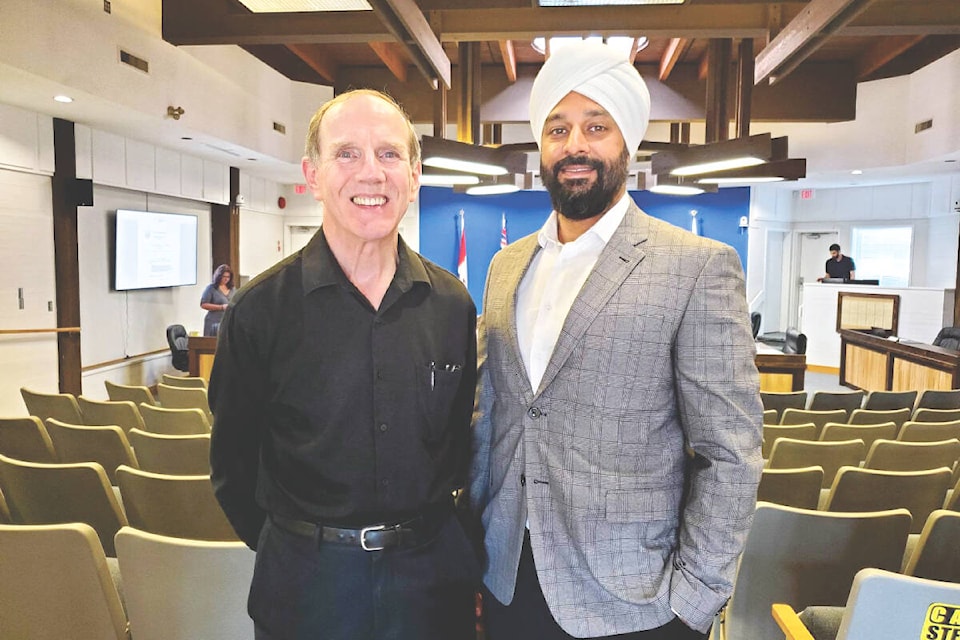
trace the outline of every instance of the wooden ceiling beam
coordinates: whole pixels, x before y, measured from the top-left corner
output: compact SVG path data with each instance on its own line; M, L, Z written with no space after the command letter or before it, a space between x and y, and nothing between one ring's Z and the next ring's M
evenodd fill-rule
M864 11L876 0L811 0L809 4L794 18L787 25L756 57L754 81L757 85L767 79L772 83L786 75L813 53L830 37Z
M368 43L370 47L384 64L389 69L396 79L402 82L406 82L407 78L407 60L399 46L395 43L373 41Z
M498 40L500 52L506 75L511 84L517 82L517 64L514 46L512 40Z
M321 52L316 45L308 44L291 44L286 47L301 59L330 85L335 85L338 66L336 62Z
M435 90L441 82L448 89L451 85L451 63L445 52L439 39L432 29L430 23L414 0L367 0L381 21L406 51L415 65L432 85Z
M895 36L879 40L862 53L856 61L857 80L864 80L896 58L916 45L926 37L921 35L912 35L908 36Z
M676 64L680 61L692 43L692 40L684 38L672 38L668 44L666 49L661 57L659 67L659 80L662 82L667 80Z
M908 2L882 2L875 5L838 31L837 35L846 36L940 35L960 35L960 3L955 0L912 0Z

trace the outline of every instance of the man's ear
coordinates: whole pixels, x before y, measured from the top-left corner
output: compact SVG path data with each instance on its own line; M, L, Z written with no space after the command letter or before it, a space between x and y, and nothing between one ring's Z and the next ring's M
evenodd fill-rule
M420 180L422 172L422 162L417 162L412 168L411 172L412 176L411 183L411 192L409 198L409 203L413 203L417 198L420 186Z
M301 163L301 169L308 187L313 194L316 195L317 189L318 170L311 159L307 156L303 156Z

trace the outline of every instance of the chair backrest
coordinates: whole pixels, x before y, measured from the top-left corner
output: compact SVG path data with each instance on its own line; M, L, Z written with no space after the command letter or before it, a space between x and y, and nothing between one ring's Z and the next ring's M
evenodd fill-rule
M760 312L755 311L750 313L751 329L753 338L755 339L758 337L760 330L762 317Z
M780 417L786 408L803 409L806 407L807 399L807 391L787 392L761 392L760 394L764 410L768 410L772 409L777 411L777 422L780 422Z
M801 424L812 423L818 426L818 433L827 422L844 423L847 421L847 412L843 409L820 411L816 411L788 408L782 412L781 420L781 424L787 425L792 424Z
M253 624L247 613L246 604L256 555L241 542L218 542L180 539L153 534L126 527L117 534L118 559L124 582L125 599L132 633L137 640L233 640L253 637Z
M0 418L0 454L16 459L44 463L54 463L58 461L52 442L41 420L35 416L15 418Z
M910 525L910 514L904 509L874 513L841 514L799 509L761 502L757 507L740 562L733 595L726 609L721 637L731 640L754 640L781 637L770 613L772 603L786 603L798 610L810 605L842 605L846 600L856 572L865 567L877 567L893 570L899 569Z
M767 409L763 411L763 424L766 425L768 424L775 425L779 423L779 418L778 411L774 409Z
M912 410L916 400L917 394L917 390L901 391L885 391L879 390L868 392L863 408L870 410L892 410L906 408Z
M167 385L191 388L207 388L207 383L205 379L201 377L179 376L163 373L161 377L162 383Z
M902 409L886 410L856 409L849 415L848 424L862 425L879 424L890 422L895 423L899 429L905 422L909 420L912 412L911 408L900 408Z
M817 508L822 485L823 469L818 466L796 469L764 469L759 483L757 500L797 508L814 510Z
M41 419L54 418L68 423L83 424L83 418L76 399L73 395L65 393L58 393L50 394L33 391L22 387L20 391L28 413Z
M789 438L797 440L816 440L818 427L811 423L799 425L770 425L764 424L762 431L762 455L764 459L768 458L774 444L778 438Z
M824 472L823 483L824 488L830 487L839 468L849 465L858 465L866 453L864 441L858 439L846 441L834 442L808 441L780 438L775 442L766 466L771 469L798 468L813 466L821 466Z
M897 424L890 422L880 424L862 424L858 425L850 424L828 423L824 426L819 439L823 441L840 441L858 439L863 440L868 453L875 440L884 439L893 440L898 432Z
M904 441L917 442L922 442L937 441L954 438L960 439L960 420L956 420L949 422L921 422L909 421L904 424L898 434L897 439Z
M109 399L113 401L130 401L137 405L144 403L151 405L155 405L156 401L151 391L145 386L129 385L124 385L105 380L104 382Z
M179 476L151 473L121 465L117 472L118 482L129 524L134 528L166 536L203 540L238 541L238 537L224 514L214 494L209 476Z
M0 487L4 492L13 521L18 524L49 524L83 522L93 527L99 537L107 556L114 556L114 536L121 526L127 524L126 519L102 467L95 463L57 464L51 465L18 461L0 455Z
M930 513L942 506L951 481L951 469L945 468L922 471L885 471L846 466L839 470L831 487L824 506L825 510L843 512L874 511L886 509L903 508L909 510L913 518L911 532L919 533Z
M916 408L938 409L945 410L960 410L960 389L952 390L922 390L918 399Z
M863 400L864 393L861 389L856 391L842 392L815 391L812 397L808 409L816 411L826 411L840 409L846 410L847 416L856 409L861 408Z
M129 435L140 469L154 473L173 475L210 475L209 455L210 447L210 434L188 435L163 435L133 429Z
M197 388L179 387L163 384L157 384L159 400L162 407L167 408L194 408L202 410L210 423L212 424L213 417L209 407L207 392L206 388Z
M940 331L939 331L932 344L939 347L956 351L960 351L960 326L943 327Z
M52 419L47 419L47 429L61 463L95 462L102 466L111 484L116 484L115 471L121 465L138 466L137 459L125 434L118 426L91 426L71 425Z
M783 349L783 353L788 354L797 354L802 355L806 353L807 343L807 336L794 327L788 327L785 333L785 340Z
M104 552L96 533L89 525L80 522L51 525L0 525L0 631L4 638L39 640L127 640L127 621L119 595L110 574Z
M949 422L960 421L960 410L952 409L941 409L919 408L914 411L911 420L917 422Z
M948 495L944 502L943 509L960 512L960 480L957 480L952 490L948 492Z
M209 434L211 430L210 423L202 409L174 409L142 404L140 408L145 425L145 430L149 432L167 435L186 435Z
M0 489L0 524L12 524L13 520L8 506L5 497Z
M922 578L960 583L960 513L939 509L932 512L925 523L916 546L904 569L905 574Z
M844 612L836 638L840 640L901 640L923 638L948 638L957 637L956 632L960 625L951 620L960 606L960 585L898 574L894 572L874 569L863 569L855 578Z
M948 440L929 442L911 442L882 439L875 441L868 451L863 468L893 471L914 471L934 469L945 467L953 469L960 455L960 440L954 438Z
M171 324L166 329L167 342L171 352L172 364L176 369L185 372L189 370L188 351L188 335L185 327L181 324Z
M118 426L126 432L135 428L144 429L144 423L136 404L131 401L101 401L93 400L81 395L77 398L83 417L83 424L101 426L105 425Z

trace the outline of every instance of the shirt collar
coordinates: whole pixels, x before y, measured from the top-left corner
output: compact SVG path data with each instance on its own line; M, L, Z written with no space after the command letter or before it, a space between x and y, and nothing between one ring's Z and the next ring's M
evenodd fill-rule
M302 251L302 286L305 295L320 287L336 285L349 286L350 283L332 252L321 227ZM407 292L417 281L432 286L420 256L407 246L402 237L398 237L398 265L393 281L403 292Z
M573 242L577 242L582 238L589 236L599 239L603 245L608 243L623 220L630 203L629 194L625 191L622 197L585 233ZM558 238L557 212L553 210L538 234L538 241L541 247L545 248L549 245L561 245Z

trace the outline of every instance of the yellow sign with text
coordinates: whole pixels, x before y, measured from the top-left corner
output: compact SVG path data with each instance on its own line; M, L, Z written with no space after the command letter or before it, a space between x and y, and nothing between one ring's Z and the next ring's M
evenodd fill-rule
M960 640L960 605L952 604L934 603L929 606L926 615L923 628L919 640Z

